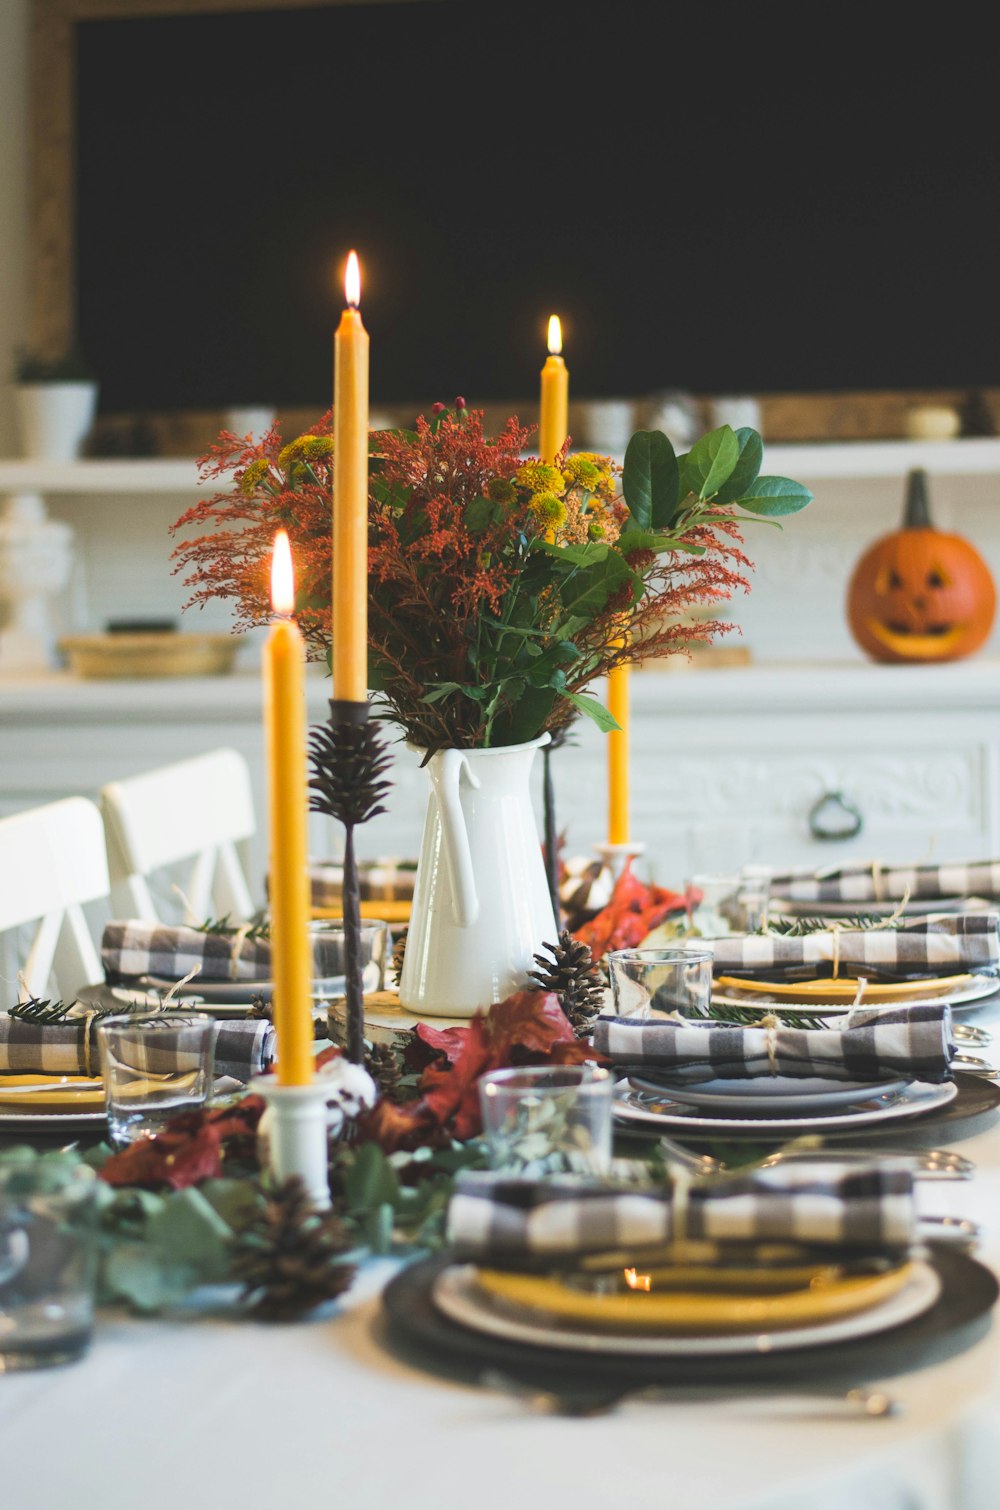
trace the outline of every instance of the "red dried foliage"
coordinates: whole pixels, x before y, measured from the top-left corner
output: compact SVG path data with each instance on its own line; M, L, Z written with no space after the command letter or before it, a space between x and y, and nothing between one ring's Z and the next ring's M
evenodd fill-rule
M603 1062L599 1054L576 1038L553 993L522 991L491 1007L486 1014L477 1013L468 1026L441 1030L421 1023L415 1031L419 1043L433 1054L420 1079L419 1100L399 1106L383 1100L362 1121L363 1136L377 1141L386 1152L475 1137L482 1131L478 1092L478 1079L489 1071L520 1065Z
M687 910L687 895L643 883L632 872L632 861L629 860L617 882L608 904L576 932L575 937L589 946L594 960L598 961L612 950L637 947L653 929L663 922L670 913Z
M265 1106L262 1097L251 1095L230 1107L193 1111L171 1120L163 1131L150 1138L140 1139L109 1158L100 1170L100 1177L114 1187L137 1186L153 1189L165 1187L177 1190L223 1175L226 1160L253 1161L255 1157L256 1130Z

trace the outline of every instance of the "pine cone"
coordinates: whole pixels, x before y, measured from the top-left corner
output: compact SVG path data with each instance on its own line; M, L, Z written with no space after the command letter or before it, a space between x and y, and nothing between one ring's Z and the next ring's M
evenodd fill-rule
M354 1244L341 1220L330 1212L319 1212L312 1206L302 1180L296 1176L266 1193L266 1206L251 1217L238 1236L230 1273L243 1286L241 1301L249 1303L251 1315L263 1320L285 1321L297 1319L323 1302L342 1294L354 1280L355 1266L342 1261L341 1255Z
M395 938L391 960L392 968L398 982L402 973L408 928L403 928Z
M386 811L381 804L392 783L382 778L391 765L384 738L377 725L367 721L356 724L328 724L311 728L309 736L309 759L312 772L309 782L311 810L327 814L346 825L358 825Z
M246 1014L248 1020L264 1020L273 1024L273 1004L267 1001L261 993L252 993L250 1000L250 1006Z
M588 1037L604 1002L604 987L588 945L575 939L567 930L560 932L558 944L544 943L543 948L548 954L537 954L533 957L541 969L529 972L529 978L536 982L539 989L556 993L565 1014L579 1038Z
M364 1066L376 1084L382 1096L391 1101L396 1099L402 1076L402 1069L399 1057L390 1045L375 1043L366 1046Z

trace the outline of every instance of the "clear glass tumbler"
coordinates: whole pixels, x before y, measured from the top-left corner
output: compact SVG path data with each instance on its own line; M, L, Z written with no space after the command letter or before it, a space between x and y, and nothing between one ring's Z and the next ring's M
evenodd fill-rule
M309 928L313 957L313 981L312 992L314 1009L325 1008L332 1001L343 996L345 989L345 932L343 919L323 919L310 922ZM365 994L381 991L384 986L387 962L391 954L389 924L381 920L362 918L360 925L360 944L363 989Z
M657 949L634 949L610 952L608 962L615 1015L619 1017L646 1017L653 1013L692 1015L705 1015L711 1003L713 956L710 950L694 946Z
M483 1125L491 1167L529 1176L569 1171L584 1173L607 1171L611 1161L613 1077L605 1068L591 1065L514 1068L487 1073L478 1082Z
M119 1146L159 1132L173 1117L203 1105L213 1086L216 1021L206 1013L165 1013L107 1018L97 1025L111 1142Z
M60 1154L33 1155L27 1150L15 1150L0 1159L0 1373L71 1362L85 1353L92 1336L96 1263L96 1179L92 1169Z

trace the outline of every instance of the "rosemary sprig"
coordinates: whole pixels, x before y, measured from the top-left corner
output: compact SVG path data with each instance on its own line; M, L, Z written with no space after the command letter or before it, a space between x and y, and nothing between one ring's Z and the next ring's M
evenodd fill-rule
M903 918L890 919L876 914L859 914L832 920L821 916L799 917L773 917L769 919L767 927L756 930L759 935L767 934L788 937L797 937L828 931L833 920L841 930L860 931L894 931L902 925Z
M95 1007L76 1001L67 1004L60 1000L55 1001L33 997L26 1001L17 1003L9 1009L9 1017L38 1025L49 1026L75 1022L87 1014L93 1023L109 1016L121 1015L131 1010L141 1012L149 1010L144 1007L119 1004L103 1007Z
M774 1013L774 1005L762 1006L749 1005L745 1007L713 1002L707 1010L700 1010L694 1006L680 1008L681 1015L688 1018L747 1026L759 1026L763 1018ZM793 1011L781 1006L779 1010L781 1025L797 1029L821 1029L827 1025L825 1018Z
M194 926L194 931L213 936L234 937L239 931L244 931L244 937L249 941L270 940L270 920L262 914L257 914L245 923L232 921L229 913L218 919L209 918L202 923Z

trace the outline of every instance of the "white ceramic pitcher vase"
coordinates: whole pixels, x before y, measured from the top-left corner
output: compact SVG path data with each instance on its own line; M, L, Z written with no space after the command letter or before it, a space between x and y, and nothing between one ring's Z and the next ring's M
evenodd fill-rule
M535 751L548 741L547 734L527 744L478 750L444 749L432 756L427 766L432 785L422 843L400 985L400 1005L418 1015L468 1017L524 987L534 954L557 934L529 789L529 777Z

